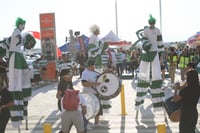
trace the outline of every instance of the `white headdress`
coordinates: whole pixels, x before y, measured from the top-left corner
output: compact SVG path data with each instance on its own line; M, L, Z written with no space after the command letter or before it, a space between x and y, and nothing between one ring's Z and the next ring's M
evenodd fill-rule
M98 30L100 30L98 26L95 24L90 27L90 31L93 33Z

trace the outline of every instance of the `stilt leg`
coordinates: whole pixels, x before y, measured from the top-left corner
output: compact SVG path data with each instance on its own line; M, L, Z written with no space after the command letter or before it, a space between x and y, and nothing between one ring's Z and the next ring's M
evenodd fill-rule
M18 127L18 133L21 133L20 127Z
M167 115L165 109L163 108L164 115L165 119L165 121L168 125Z
M135 119L138 119L139 110L137 110L136 113Z
M24 129L28 130L28 119L27 116L25 120L26 124L26 128Z

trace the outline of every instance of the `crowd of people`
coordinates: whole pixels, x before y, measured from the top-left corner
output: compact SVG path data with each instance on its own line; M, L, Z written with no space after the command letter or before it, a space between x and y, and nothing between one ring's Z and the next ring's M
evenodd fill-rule
M163 51L157 53L156 61L152 67L152 59L150 62L149 68L153 69L146 72L148 66L145 62L143 51L145 47L132 50L127 50L122 48L116 49L111 49L109 48L102 53L108 57L102 68L103 69L111 69L114 73L120 77L124 73L131 73L135 76L141 81L141 73L145 73L145 76L151 73L153 73L152 76L156 76L154 75L157 74L157 80L155 77L155 85L150 84L150 87L157 87L155 88L159 87L160 92L161 96L160 99L163 99L164 93L162 89L162 85L167 77L167 73L169 73L169 78L172 85L175 84L176 80L175 76L176 70L180 70L181 80L184 82L190 82L186 75L188 75L188 64L190 63L194 64L194 69L196 68L200 60L200 49L192 49L187 46L183 47L165 47ZM77 55L76 61L79 65L79 71L81 82L83 86L83 93L91 93L98 97L97 93L94 89L94 85L95 87L101 84L95 81L98 75L94 70L96 70L95 65L95 58L89 58L93 56L86 52L82 51ZM93 28L96 34L91 35L96 46L91 49L95 50L99 48L101 44L96 42L98 42L98 37L99 31L95 31ZM154 109L158 109L158 106L162 108L164 100L158 100L156 104L154 99ZM184 121L184 116L181 115L180 126L180 131L184 130L185 126ZM94 125L98 125L99 120L99 116L102 115L102 108L95 118ZM194 119L191 119L193 128L189 129L190 131L194 130L197 120L195 115ZM148 28L150 33L155 23L152 19L149 23L152 28ZM196 101L195 99L193 106L194 108L190 110L197 112L196 111ZM200 89L198 85L198 81L196 79L196 85L197 83L196 89ZM91 127L85 126L85 131ZM141 69L141 64L143 64L144 69ZM196 99L198 99L199 95L197 92ZM136 107L141 105L139 105L136 100ZM181 99L175 98L177 102ZM194 70L195 71L198 77L198 71ZM153 70L159 71L157 72L152 72ZM179 95L183 95L181 91ZM158 87L158 80L160 81ZM98 26L96 30L99 30ZM182 110L186 110L183 107ZM88 123L87 119L85 123ZM158 46L155 46L155 50L156 48ZM137 68L139 70L136 72ZM140 93L142 92L138 91ZM154 95L157 96L157 94ZM149 33L144 33L147 34ZM154 43L156 42L151 42ZM140 88L140 83L139 86ZM190 113L192 112L187 112Z

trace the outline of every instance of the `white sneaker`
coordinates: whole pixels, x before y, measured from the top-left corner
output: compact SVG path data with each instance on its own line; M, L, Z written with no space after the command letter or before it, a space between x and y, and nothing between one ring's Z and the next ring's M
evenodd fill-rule
M87 130L92 130L93 128L91 126L87 125Z
M94 127L104 127L105 125L98 123L99 124L94 124Z

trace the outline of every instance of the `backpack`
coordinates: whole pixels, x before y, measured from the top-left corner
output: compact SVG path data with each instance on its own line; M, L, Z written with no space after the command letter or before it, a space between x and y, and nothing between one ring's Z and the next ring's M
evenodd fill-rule
M67 110L68 111L74 111L78 109L80 99L78 93L79 95L79 90L73 90L67 89L64 91L63 104L63 108Z

